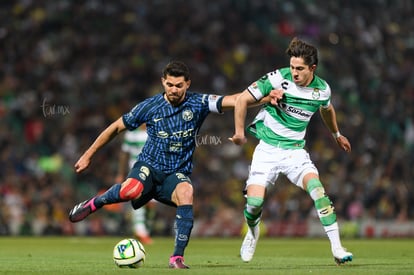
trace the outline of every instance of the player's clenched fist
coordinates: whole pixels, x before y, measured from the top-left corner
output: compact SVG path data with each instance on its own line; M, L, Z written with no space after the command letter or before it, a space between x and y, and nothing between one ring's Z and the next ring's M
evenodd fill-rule
M269 95L270 97L270 101L272 105L277 105L283 97L284 91L285 90L279 89L275 90L272 90Z
M232 135L234 136L228 139L234 143L234 144L238 145L242 145L246 143L247 141L246 137L244 136L238 135L234 134L236 135Z
M74 167L76 172L79 173L86 169L89 166L90 162L90 158L83 156L77 161L77 162Z

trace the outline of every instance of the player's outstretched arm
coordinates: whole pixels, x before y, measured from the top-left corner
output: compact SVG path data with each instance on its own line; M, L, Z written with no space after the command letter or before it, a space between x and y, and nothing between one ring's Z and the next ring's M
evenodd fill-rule
M237 145L241 145L247 142L247 140L245 136L245 120L248 106L257 102L253 96L251 95L249 91L245 90L244 92L239 95L236 101L235 106L234 115L235 131L234 136L228 139Z
M93 143L84 153L79 159L76 163L74 167L76 172L79 173L86 169L89 165L94 154L101 148L110 141L118 134L125 130L126 128L121 117L106 128L96 139Z
M326 108L321 107L320 112L323 121L326 127L329 129L337 143L345 152L351 152L351 145L349 141L346 137L341 134L340 134L336 118L336 112L334 106L331 104Z
M248 108L252 107L259 106L266 103L270 103L274 105L277 105L280 100L282 99L284 91L281 89L275 89L277 90L272 90L268 96L264 97L257 101L255 100L248 101L247 106ZM235 107L237 99L243 92L247 92L247 90L244 91L239 93L237 93L230 95L224 96L223 99L221 106L223 111L227 110L232 109Z
M236 101L238 97L241 93L237 93L233 94L224 96L222 101L221 106L222 111L227 111L225 110L233 109L236 103Z

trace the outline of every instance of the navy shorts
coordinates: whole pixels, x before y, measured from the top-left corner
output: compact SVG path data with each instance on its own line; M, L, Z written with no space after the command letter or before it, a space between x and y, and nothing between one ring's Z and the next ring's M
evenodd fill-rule
M138 199L132 200L131 203L134 209L138 209L144 205L152 199L154 199L162 203L175 207L177 206L171 199L172 194L178 184L182 182L189 182L191 185L191 181L188 175L179 172L170 174L166 174L160 171L155 169L146 163L141 161L135 163L128 176L128 178L134 178L138 180L144 184L144 188L141 195Z

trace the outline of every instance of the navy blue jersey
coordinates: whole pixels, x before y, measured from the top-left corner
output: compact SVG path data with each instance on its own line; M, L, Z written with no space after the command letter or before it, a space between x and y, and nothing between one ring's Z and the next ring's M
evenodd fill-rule
M192 170L192 158L196 145L196 136L204 120L210 112L214 112L221 113L221 106L222 96L195 93L187 91L184 101L179 106L173 106L164 99L163 94L158 94L139 103L129 112L123 115L123 121L128 130L133 130L139 127L141 124L146 123L148 138L141 152L138 156L138 160L146 162L154 168L168 174L175 172L180 172L186 174L190 174Z

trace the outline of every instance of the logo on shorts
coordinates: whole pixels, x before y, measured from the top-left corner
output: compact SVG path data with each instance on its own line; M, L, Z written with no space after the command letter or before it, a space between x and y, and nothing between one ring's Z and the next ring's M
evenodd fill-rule
M182 173L176 173L177 178L181 180L187 180L187 176Z
M150 172L149 168L145 166L141 166L140 169L139 177L144 181L145 181L148 176L149 176Z
M141 178L144 182L146 180L147 176L143 173L139 173L140 180Z

